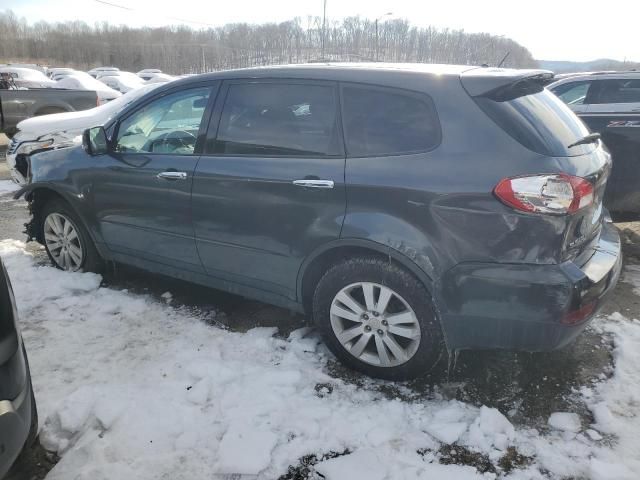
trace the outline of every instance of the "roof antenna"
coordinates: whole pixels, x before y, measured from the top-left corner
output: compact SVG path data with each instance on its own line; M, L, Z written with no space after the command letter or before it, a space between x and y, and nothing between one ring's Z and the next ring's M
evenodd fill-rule
M497 68L500 68L504 63L510 54L510 51L508 51L504 57L502 59L497 66Z

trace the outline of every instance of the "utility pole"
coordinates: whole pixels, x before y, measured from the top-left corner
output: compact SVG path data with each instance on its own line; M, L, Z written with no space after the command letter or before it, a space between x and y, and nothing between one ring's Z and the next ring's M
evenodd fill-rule
M379 26L379 20L387 16L390 16L394 14L392 12L388 12L383 15L375 19L375 61L378 62L379 60L379 29L378 24Z
M323 21L322 28L321 49L321 60L325 60L325 46L326 24L326 10L327 0L323 0Z

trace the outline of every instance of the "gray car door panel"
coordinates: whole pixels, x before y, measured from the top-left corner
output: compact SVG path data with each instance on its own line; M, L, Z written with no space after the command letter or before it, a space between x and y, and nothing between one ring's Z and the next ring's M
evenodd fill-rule
M337 110L338 100L336 83L308 82L245 81L241 82L226 82L223 86L207 141L207 148L197 166L193 182L192 205L196 244L206 272L213 276L295 298L297 273L305 257L322 244L339 237L346 206L344 175L345 162ZM304 147L324 152L304 151Z

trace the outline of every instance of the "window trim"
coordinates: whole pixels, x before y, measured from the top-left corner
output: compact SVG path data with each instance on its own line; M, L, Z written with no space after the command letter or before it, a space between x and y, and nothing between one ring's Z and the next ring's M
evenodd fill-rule
M616 77L612 78L602 78L594 81L594 83L599 82L599 87L596 94L594 100L598 103L593 103L593 105L631 105L635 104L640 103L640 101L626 102L601 102L601 96L606 85L606 82L617 81L640 81L640 78L623 78Z
M137 101L132 104L128 105L122 114L115 119L111 125L105 125L105 129L111 129L112 133L108 142L109 154L116 157L129 156L150 156L148 155L183 157L190 157L202 155L201 151L203 147L204 138L211 119L211 113L218 94L220 90L220 80L214 80L215 81L200 82L187 85L182 88L178 87L163 91L151 96L141 103ZM180 153L140 152L118 152L115 148L117 144L120 127L123 121L135 114L148 105L167 96L192 90L202 89L204 88L209 89L209 97L207 101L197 135L193 153L188 154Z
M425 92L390 86L386 86L361 82L344 82L340 81L340 97L341 105L340 112L341 120L345 118L343 97L344 98L343 88L362 88L367 90L371 90L394 93L416 98L426 102L431 107L437 126L437 140L431 148L402 152L380 154L358 155L349 155L347 145L347 129L344 121L341 121L343 128L342 134L344 143L344 149L347 159L352 158L373 158L396 157L422 154L432 152L441 146L443 138L442 130L442 126L436 104L432 97Z
M560 88L567 87L564 91L559 94L552 90L551 91L552 93L562 100L565 104L569 106L569 104L562 99L561 96L581 84L587 84L587 90L584 99L582 103L575 105L580 105L587 106L591 104L590 102L594 96L594 92L599 91L599 90L595 84L596 81L592 79L583 79L581 80L576 80L564 83L555 87L555 91Z
M211 117L211 121L207 130L201 155L209 157L230 158L267 158L290 159L328 159L345 158L345 148L341 114L339 82L331 80L322 80L286 77L288 78L247 78L225 79L222 83ZM219 153L211 151L211 147L217 142L222 114L228 95L230 87L234 85L245 85L248 84L272 84L329 86L334 89L336 104L336 127L339 138L337 142L341 152L334 155L293 155L239 154Z

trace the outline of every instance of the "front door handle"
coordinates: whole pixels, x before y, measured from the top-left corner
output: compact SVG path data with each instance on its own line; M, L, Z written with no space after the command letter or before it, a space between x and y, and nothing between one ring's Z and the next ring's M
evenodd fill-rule
M172 180L186 180L187 178L187 173L185 172L171 171L166 171L157 174L157 178L159 179Z
M294 185L303 187L316 188L330 189L334 188L334 181L330 180L294 180L293 183Z

